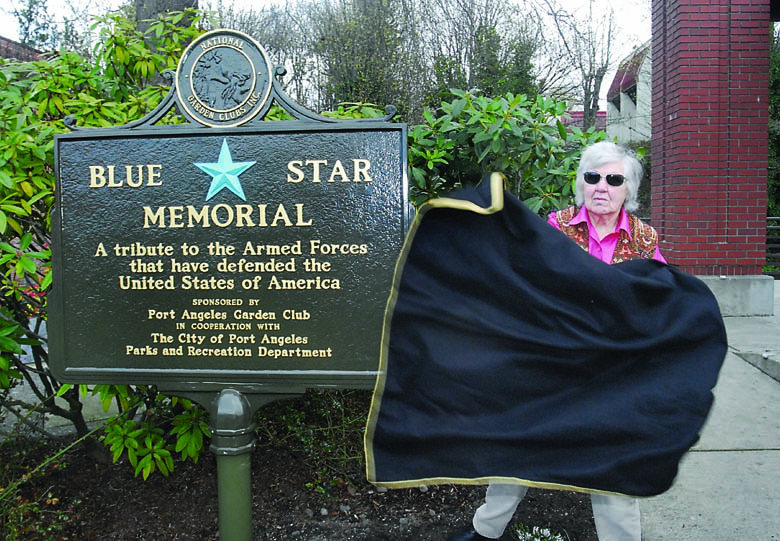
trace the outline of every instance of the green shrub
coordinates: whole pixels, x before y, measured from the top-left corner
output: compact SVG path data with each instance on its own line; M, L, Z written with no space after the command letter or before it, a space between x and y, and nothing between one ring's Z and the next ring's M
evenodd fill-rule
M34 62L0 61L0 127L5 135L0 141L0 341L0 391L22 384L29 386L39 403L7 402L0 393L0 406L64 417L73 423L80 437L90 432L81 413L82 400L89 394L99 396L106 409L115 402L123 419L132 419L139 410L155 413L149 419L169 428L161 434L155 425L131 429L121 421L109 424L106 440L116 458L117 440L125 427L122 451L135 450L137 472L147 476L156 469L165 473L170 469L169 451L179 451L187 458L196 459L202 445L203 430L200 419L187 425L188 403L160 395L149 387L62 385L51 377L48 367L48 349L42 328L46 319L46 294L51 283L50 218L54 204L54 134L67 132L66 118L72 116L80 127L106 127L126 124L144 117L158 105L169 89L154 84L162 71L175 68L185 46L204 31L197 11L170 13L153 22L145 35L138 32L130 21L111 13L96 23L100 37L92 60L64 50L48 59ZM177 26L184 17L189 17L190 26ZM63 407L55 398L62 397L67 405ZM22 346L28 346L29 360ZM177 122L171 116L164 122Z
M427 110L425 114L426 124L410 129L409 152L413 202L418 205L431 198L440 196L453 188L480 181L487 172L501 171L507 176L507 187L535 212L544 213L570 205L573 197L572 186L581 150L587 145L605 138L604 132L590 130L585 132L576 127L565 127L562 120L567 104L540 96L531 103L525 95L511 95L491 99L460 90L451 90L458 99L441 105L438 116Z

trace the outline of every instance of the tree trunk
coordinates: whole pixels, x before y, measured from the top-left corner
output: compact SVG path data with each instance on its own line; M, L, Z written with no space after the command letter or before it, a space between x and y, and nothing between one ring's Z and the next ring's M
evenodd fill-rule
M135 0L136 16L136 24L139 31L144 32L149 28L151 23L159 14L174 11L182 11L189 8L198 9L198 0Z
M182 11L189 8L198 9L198 0L135 0L136 16L136 27L142 34L146 32L159 15L174 11ZM158 73L148 82L153 85L164 85L164 79L161 73ZM189 26L190 20L186 17L181 19L177 26L184 27ZM155 48L151 43L150 48L154 52Z
M82 413L83 407L78 390L78 386L74 386L65 393L63 397L68 404L69 409L65 410L56 406L52 405L51 410L55 409L59 410L59 415L70 420L73 424L79 438L83 437L88 434L90 430ZM96 462L102 464L111 464L111 459L109 451L95 436L90 436L84 439L83 444L89 455Z

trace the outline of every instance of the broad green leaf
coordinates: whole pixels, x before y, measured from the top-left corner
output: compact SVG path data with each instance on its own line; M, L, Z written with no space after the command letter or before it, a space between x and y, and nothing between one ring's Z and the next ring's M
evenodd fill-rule
M559 136L563 141L566 141L567 137L567 132L565 127L561 121L557 120L556 122Z
M13 188L13 180L11 176L5 171L4 170L0 170L0 184L6 187L7 188Z

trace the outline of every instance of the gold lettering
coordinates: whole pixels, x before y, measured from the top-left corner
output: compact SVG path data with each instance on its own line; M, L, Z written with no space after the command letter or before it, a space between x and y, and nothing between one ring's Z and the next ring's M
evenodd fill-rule
M369 173L369 170L371 166L370 161L365 159L353 159L354 175L354 182L361 182L361 176L363 181L368 182L372 182L372 179Z
M313 165L313 174L312 183L320 183L320 165L327 165L327 160L307 160L304 165Z
M248 255L257 256L266 255L277 256L298 255L302 255L302 242L299 240L291 244L285 245L254 245L250 242L247 242L242 255Z
M165 228L164 213L166 207L158 207L157 211L153 212L151 208L144 206L144 229L154 226L156 223L158 228Z
M283 204L280 204L278 208L274 218L271 224L272 228L276 226L278 221L283 220L285 225L285 226L289 227L293 225L288 216Z
M174 228L182 228L185 226L182 222L182 216L184 209L182 206L170 206L169 209L169 227Z
M249 227L254 227L255 225L250 217L253 212L253 208L249 205L236 205L236 227L243 227L245 224Z
M287 167L288 172L287 177L287 183L299 183L306 179L309 172L308 167L311 167L310 171L312 183L321 183L324 176L327 175L327 183L334 183L338 181L344 183L353 182L357 183L362 182L373 182L370 172L371 162L366 159L353 158L352 165L351 177L349 171L341 160L336 160L329 172L328 169L329 164L328 160L307 160L304 162L300 160L295 160L288 162Z
M121 187L123 183L115 181L115 165L108 165L108 188L115 187Z
M89 166L90 174L90 188L100 188L106 185L105 173L105 169L101 166Z
M233 37L223 36L218 36L204 41L199 45L204 52L218 46L225 46L241 50L244 46L244 42Z
M126 172L126 179L128 186L136 188L141 186L143 183L143 165L137 165L138 173L138 181L133 181L132 168L134 166L128 165L125 166Z
M304 204L297 204L295 205L297 212L297 219L296 226L312 226L312 220L304 221L303 214L303 210Z
M155 209L147 206L143 207L144 211L144 228L192 228L196 227L209 228L212 224L217 227L223 228L232 226L237 227L268 227L267 214L267 204L259 204L254 207L250 205L240 205L232 206L221 203L212 207L208 205L198 208L188 204L186 208L182 206L162 206ZM295 210L295 222L290 218L290 214L284 204L279 203L269 227L293 227L307 227L313 225L313 220L305 218L305 205L301 203L294 204Z
M187 207L189 219L187 228L194 228L194 223L198 223L205 228L210 227L208 220L208 211L209 207L205 206L201 208L200 213L193 206L189 205Z
M288 163L288 170L296 175L295 179L288 174L287 177L287 182L296 183L301 182L304 178L304 173L298 168L302 165L302 161L292 161Z
M147 165L147 186L153 187L158 186L162 186L162 180L156 181L154 179L160 179L162 166L161 164Z
M104 187L115 188L121 187L125 185L132 188L139 188L143 186L145 181L147 187L157 187L162 186L161 173L162 165L158 164L149 164L147 165L140 164L136 165L125 165L125 175L124 179L119 179L115 177L116 165L109 165L105 167L96 165L89 166L90 176L89 188L100 188ZM144 171L146 171L146 179L144 179Z
M341 289L340 279L324 278L318 276L314 278L286 279L279 279L276 275L272 275L268 284L268 290L309 290L313 289L320 290L332 290Z
M260 219L258 226L261 227L267 227L266 214L267 205L265 204L258 204L259 212L260 212L259 217L259 221Z
M341 182L349 182L349 179L340 160L337 160L334 166L329 179L328 182L334 182L337 175L341 177Z
M228 204L221 203L214 206L211 212L211 218L213 223L218 227L225 227L230 226L234 219L234 211ZM224 209L226 213L227 217L225 221L220 222L218 213L219 209Z

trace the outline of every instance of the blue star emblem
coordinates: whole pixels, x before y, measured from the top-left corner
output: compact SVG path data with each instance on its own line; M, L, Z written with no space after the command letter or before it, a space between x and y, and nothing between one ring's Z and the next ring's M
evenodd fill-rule
M224 188L228 189L245 201L247 201L238 176L250 167L256 163L256 161L246 162L233 162L226 139L223 139L222 145L219 157L217 163L194 163L198 168L212 176L212 181L206 198L206 202L210 199Z

